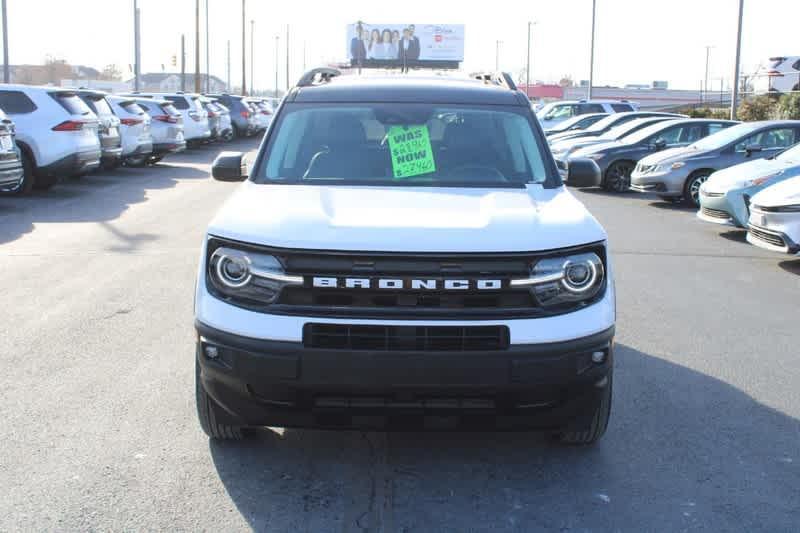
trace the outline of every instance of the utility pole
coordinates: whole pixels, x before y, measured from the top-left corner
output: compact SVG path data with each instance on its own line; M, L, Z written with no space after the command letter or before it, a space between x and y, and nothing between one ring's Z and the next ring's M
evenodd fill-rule
M277 99L278 95L278 91L279 65L279 35L276 35L275 38L275 93L274 95Z
M200 0L196 0L195 48L195 67L194 90L195 93L200 93L202 89L201 87L200 72Z
M527 51L526 74L526 95L530 98L530 79L531 57L531 31L532 23L529 21L527 25Z
M307 68L306 65L306 40L304 40L303 43L303 73L305 73Z
M588 93L587 98L590 99L592 98L592 90L594 82L594 63L595 35L596 13L596 0L592 0L592 16L591 39L590 62L590 71Z
M186 64L185 41L185 34L181 34L181 76L180 80L181 88L181 92L185 92L186 88Z
M2 27L3 35L4 67L3 77L6 84L10 83L10 68L9 64L8 41L7 7L6 0L2 0Z
M286 29L286 89L288 93L290 85L290 78L289 48L290 44L289 33L290 28L288 23Z
M246 13L246 0L242 0L242 85L241 89L243 97L247 95L246 84L246 31L245 27Z
M227 42L227 92L230 93L231 91L231 64L230 43L230 39Z
M704 103L707 99L707 96L709 84L709 65L710 49L714 47L706 45L706 59L705 68L704 87L704 91L702 96L702 100Z
M210 43L209 20L209 1L211 0L206 0L205 4L206 12L205 10L206 26L206 75L205 92L208 93L210 92L210 48L209 43Z
M498 40L496 40L496 59L495 72L499 72L500 68L499 66L500 50L500 45L502 41Z
M740 73L741 50L742 32L743 18L744 0L739 0L739 8L738 21L737 38L735 62L734 82L732 92L730 116L732 120L736 119L737 106L739 95Z
M134 0L134 56L135 54L134 63L134 89L137 93L140 89L140 77L141 73L140 68L140 12L138 6L138 1Z
M250 61L251 87L251 93L255 93L254 63L254 29L255 23L254 19L251 19L251 37L250 41L251 47Z

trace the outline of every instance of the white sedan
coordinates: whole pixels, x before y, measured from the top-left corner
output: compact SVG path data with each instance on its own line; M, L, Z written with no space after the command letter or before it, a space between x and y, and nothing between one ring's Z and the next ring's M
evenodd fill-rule
M751 200L747 239L752 244L773 251L790 254L800 254L800 177L795 177L769 187L753 196Z

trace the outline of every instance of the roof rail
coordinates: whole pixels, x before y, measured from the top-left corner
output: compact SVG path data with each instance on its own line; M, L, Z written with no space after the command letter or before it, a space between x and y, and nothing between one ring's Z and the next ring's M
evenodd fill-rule
M296 84L299 87L306 87L330 82L332 78L342 75L340 70L326 67L321 67L319 68L315 68L306 72Z
M507 87L509 90L516 91L517 87L511 75L507 72L478 72L471 75L472 78L482 81L486 84L492 84Z

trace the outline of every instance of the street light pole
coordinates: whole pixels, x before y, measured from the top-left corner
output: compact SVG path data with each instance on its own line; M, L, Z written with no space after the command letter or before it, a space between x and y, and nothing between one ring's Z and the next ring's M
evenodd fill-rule
M194 91L196 93L200 93L202 89L200 77L200 0L196 0L195 40L195 68Z
M496 40L496 61L495 72L499 72L500 68L499 65L500 49L500 45L502 41L498 40Z
M186 88L186 82L185 78L186 64L185 41L185 35L181 33L181 73L180 84L181 92L185 92Z
M254 27L255 23L254 19L251 19L251 49L250 60L251 88L251 92L255 92L254 73Z
M290 46L290 41L289 37L290 33L290 28L287 23L286 32L286 88L287 93L290 87L290 58L289 54Z
M526 74L526 95L530 97L530 79L531 57L531 31L532 23L529 21L527 25L527 51Z
M3 77L6 84L10 83L10 68L9 64L8 41L7 7L6 0L2 0L2 20L4 64L4 68Z
M735 63L734 81L731 102L730 116L733 121L736 118L737 106L739 95L740 73L741 50L742 32L743 18L744 0L739 0L739 11L738 20L737 39Z
M138 6L138 1L134 0L134 76L134 90L138 92L140 88L140 14Z
M231 60L230 39L227 42L227 85L226 89L229 94L231 91Z
M274 96L277 97L278 95L279 62L279 35L276 35L275 38L275 92Z
M206 26L206 75L205 92L210 94L210 48L209 13L209 4L210 0L206 0L205 4L206 12L205 10Z
M706 48L706 60L705 69L704 86L704 90L702 96L702 100L704 103L707 99L708 90L709 82L709 65L710 49L713 47L708 45L704 48Z
M592 0L592 16L591 39L590 62L590 69L588 93L587 97L590 99L592 98L593 87L594 81L594 62L595 40L596 11L596 0Z
M247 95L246 84L246 22L246 0L242 0L242 85L241 89L243 97Z

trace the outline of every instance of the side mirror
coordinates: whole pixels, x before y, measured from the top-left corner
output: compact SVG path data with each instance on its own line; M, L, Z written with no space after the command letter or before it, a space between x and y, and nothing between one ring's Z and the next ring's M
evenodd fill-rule
M653 145L654 150L659 151L664 149L667 147L667 143L665 139L657 139Z
M212 165L212 174L213 178L219 181L232 182L240 182L246 179L248 174L245 156L242 152L222 152L217 156Z
M763 148L759 145L753 144L755 145L748 145L745 147L745 151L748 157L752 154L754 153L758 153L763 151Z
M568 165L568 171L566 183L569 186L580 188L596 187L601 185L601 172L599 167L595 161L587 158L577 158L575 159L570 159Z

